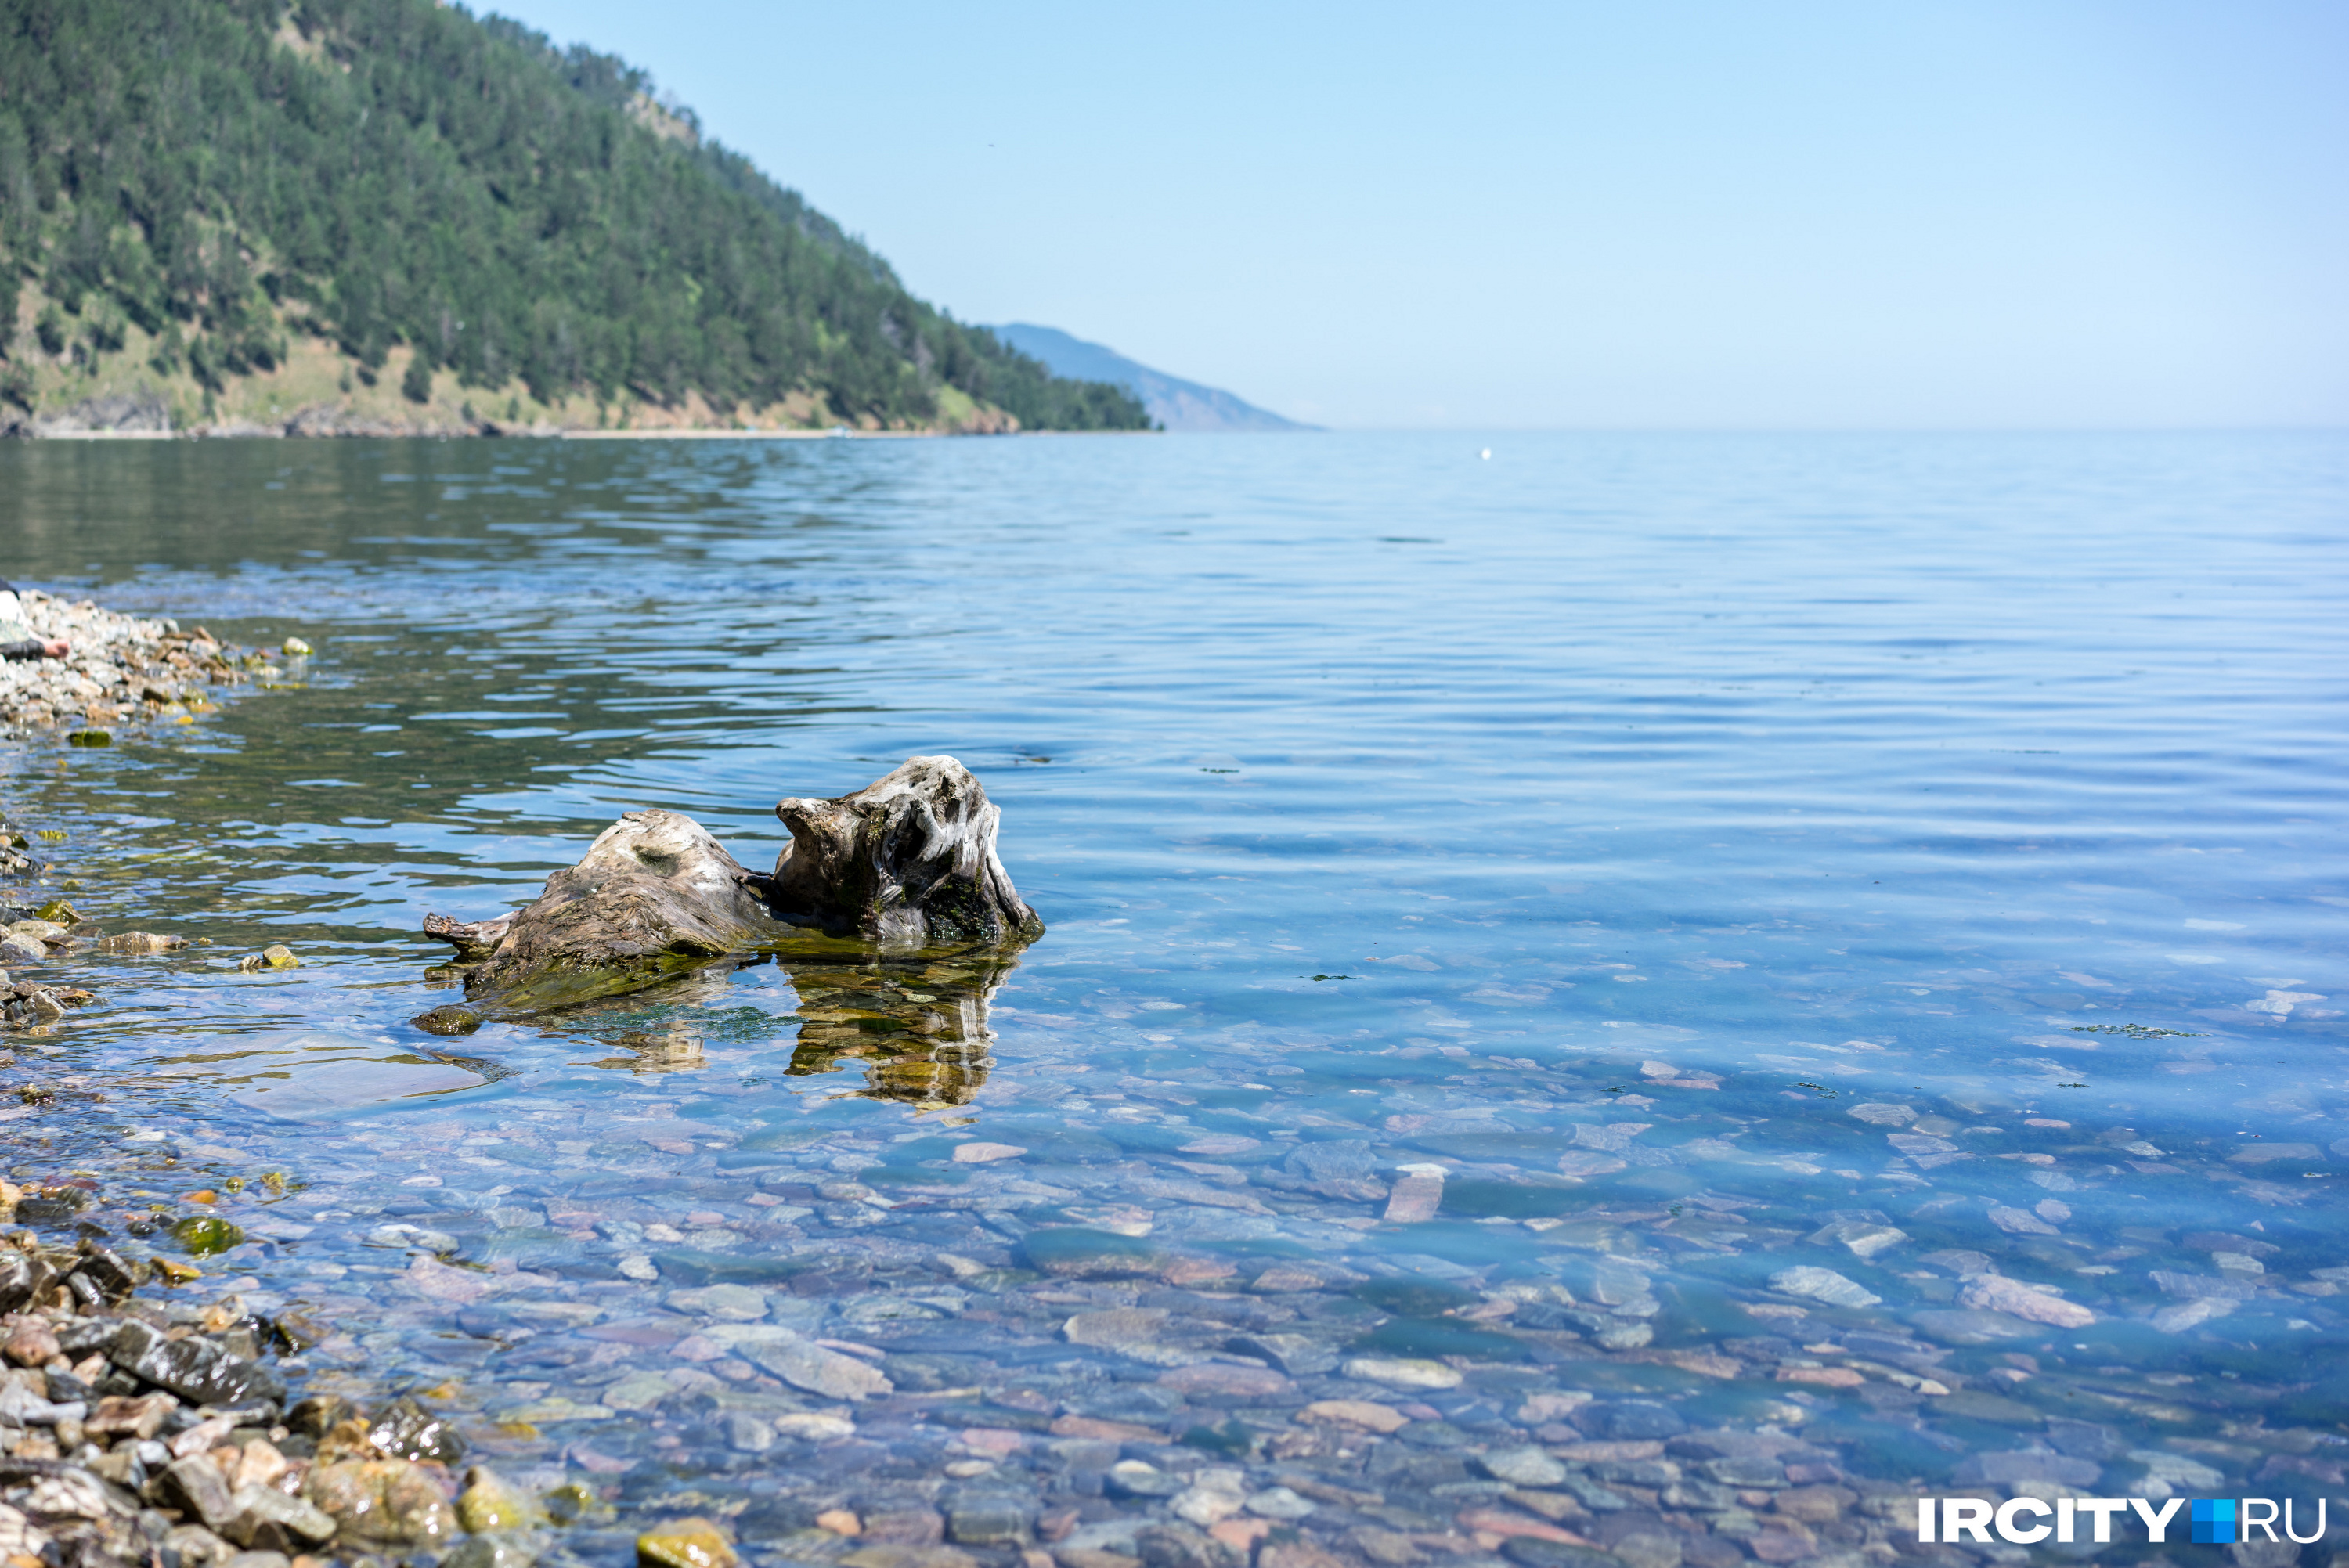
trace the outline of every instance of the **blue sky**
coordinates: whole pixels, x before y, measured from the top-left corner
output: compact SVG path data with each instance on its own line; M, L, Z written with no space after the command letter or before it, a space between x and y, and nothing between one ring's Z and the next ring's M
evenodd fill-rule
M1716 4L1072 5L701 4L655 8L607 0L511 0L491 8L642 65L723 139L873 243L916 291L968 320L1050 324L1298 418L1341 428L2042 428L2349 424L2349 5L2295 0Z

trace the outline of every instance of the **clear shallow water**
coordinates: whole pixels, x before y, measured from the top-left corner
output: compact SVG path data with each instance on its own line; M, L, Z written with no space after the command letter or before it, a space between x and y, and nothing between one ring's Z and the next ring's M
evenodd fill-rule
M1100 1495L1118 1453L1335 1488L1284 1528L1347 1558L1487 1553L1513 1505L1475 1456L1546 1442L1572 1470L1562 1523L1640 1563L1827 1557L1903 1533L1908 1484L2313 1496L2341 1478L2345 1233L2343 521L2349 449L2337 437L1493 438L1372 437L797 444L282 443L0 451L1 571L245 639L316 643L301 689L257 693L194 727L107 750L17 749L5 787L12 821L66 830L60 873L94 924L210 937L211 949L56 965L104 1001L19 1050L17 1075L66 1091L10 1128L16 1175L104 1166L111 1214L274 1169L298 1191L231 1197L254 1241L207 1267L333 1331L305 1359L317 1387L434 1387L510 1469L595 1478L631 1520L717 1510L763 1553L816 1558L856 1544L804 1532L819 1511L944 1516L968 1552L1010 1551L980 1504L1116 1551L1168 1504ZM962 758L1005 810L1004 860L1051 930L1003 974L794 955L585 1014L440 1041L404 1021L452 995L417 922L518 904L622 809L684 810L754 866L784 842L774 799L844 791L926 751ZM1784 1477L1743 1501L1691 1451L1613 1459L1574 1448L1671 1425L1787 1434ZM851 1346L894 1390L861 1403L794 1384L758 1358L781 1327ZM1413 1418L1383 1442L1298 1412L1320 1398L1381 1398ZM1454 1387L1400 1387L1345 1370L1359 1357L1458 1357ZM994 1037L916 1053L912 1030L968 1000ZM1772 1496L1806 1480L1843 1490L1799 1529ZM378 1099L404 1070L461 1083L490 1081L432 1098ZM1223 1437L1169 1449L1071 1418ZM302 968L241 975L233 957L277 940ZM791 1435L791 1411L847 1413L854 1437ZM1795 1268L1830 1269L1878 1301L1839 1305ZM2055 1287L2034 1322L2002 1281Z

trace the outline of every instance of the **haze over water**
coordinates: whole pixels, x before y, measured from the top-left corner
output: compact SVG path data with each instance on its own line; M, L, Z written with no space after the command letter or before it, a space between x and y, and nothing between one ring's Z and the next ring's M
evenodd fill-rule
M1834 1455L1851 1484L1951 1483L1985 1452L2047 1453L2114 1496L2160 1485L2322 1490L2271 1455L2334 1451L2208 1429L2338 1431L2349 1276L2349 882L2344 882L2349 446L2337 435L1501 437L1393 436L809 442L260 442L17 446L0 453L0 573L249 642L308 639L297 685L102 751L16 746L4 761L11 823L66 830L58 873L94 923L211 938L211 948L56 965L102 996L18 1060L103 1093L16 1122L15 1176L129 1154L133 1129L161 1130L183 1165L137 1175L163 1202L219 1174L284 1171L299 1191L229 1205L254 1240L206 1268L336 1326L306 1363L326 1387L446 1387L481 1449L540 1479L586 1473L641 1509L734 1508L745 1539L821 1556L798 1529L860 1487L920 1489L988 1448L968 1429L1032 1433L957 1484L1090 1508L1088 1530L1135 1512L1021 1413L1276 1432L1309 1398L1428 1399L1429 1450L1529 1439L1528 1389L1663 1402L1691 1427L1768 1425ZM1003 810L1002 858L1050 929L1005 975L753 965L589 1015L438 1040L405 1020L454 996L420 916L482 918L525 901L622 810L683 810L757 870L786 841L773 802L856 789L915 753L959 757ZM858 1436L746 1448L725 1419L849 1408L759 1370L759 1323L869 1348L902 1405L857 1406ZM1397 1394L1301 1355L1286 1390L1174 1372L1266 1363L1231 1337L1278 1328L1349 1356L1461 1357L1459 1387ZM1955 1389L1785 1377L1841 1334ZM1132 1305L1168 1311L1146 1356L1070 1341L1065 1318ZM2052 1286L2095 1321L2067 1327L1986 1306L1982 1277ZM984 1020L933 1076L915 1021L943 995ZM1444 1168L1435 1218L1387 1221L1384 1196L1404 1164ZM925 1417L904 1395L1018 1385L1019 1399ZM1404 1476L1378 1506L1447 1519L1459 1500ZM403 1068L487 1083L428 1098L372 1098ZM1796 1268L1836 1270L1873 1303L1771 1285ZM2115 1444L2055 1442L2047 1418L2128 1428ZM230 966L274 941L303 966L255 977ZM1316 1276L1247 1288L1276 1264ZM957 1162L973 1140L1026 1152Z

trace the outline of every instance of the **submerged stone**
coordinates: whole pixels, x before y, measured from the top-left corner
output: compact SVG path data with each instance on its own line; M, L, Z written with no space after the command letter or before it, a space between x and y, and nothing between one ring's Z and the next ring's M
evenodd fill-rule
M541 1556L540 1542L529 1534L502 1533L477 1534L461 1542L441 1561L440 1568L527 1568Z
M1108 1232L1077 1227L1056 1227L1032 1231L1023 1241L1020 1248L1029 1264L1042 1273L1071 1277L1114 1277L1160 1274L1165 1264L1161 1253L1140 1240Z
M738 1559L730 1535L722 1526L706 1518L691 1517L667 1522L639 1534L635 1544L638 1562L649 1568L735 1568Z
M1876 1305L1883 1299L1837 1271L1806 1265L1776 1272L1770 1276L1770 1288L1786 1294L1820 1301L1832 1305L1858 1308Z
M254 1059L245 1066L245 1081L228 1099L243 1109L286 1119L303 1120L335 1116L371 1105L452 1094L488 1082L481 1075L450 1063L402 1053L388 1055L382 1042L324 1032L308 1032L254 1041Z
M1437 1389L1458 1387L1464 1377L1458 1370L1441 1362L1426 1359L1394 1357L1358 1357L1345 1363L1344 1371L1347 1377L1387 1384L1393 1387Z
M393 1542L437 1542L450 1540L459 1532L456 1513L434 1472L409 1461L353 1460L318 1465L309 1472L304 1493L309 1501L335 1519L340 1531L351 1536Z

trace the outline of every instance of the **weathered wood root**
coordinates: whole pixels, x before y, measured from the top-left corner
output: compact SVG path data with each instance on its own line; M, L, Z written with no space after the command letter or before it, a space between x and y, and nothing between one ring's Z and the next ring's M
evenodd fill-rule
M516 911L491 920L470 923L460 922L451 917L436 913L429 913L423 918L422 928L425 934L448 942L457 948L457 957L461 961L488 959L511 928L520 912Z
M494 921L469 924L428 918L426 932L458 944L461 954L495 935L485 960L464 981L468 1003L479 1010L510 1013L536 1011L637 990L789 930L764 898L760 879L735 861L698 823L676 812L649 810L627 813L598 837L577 865L552 873L540 898L524 909Z
M1042 920L1020 899L997 853L1000 813L974 776L953 757L916 757L865 789L832 799L785 799L774 810L794 840L777 860L773 882L778 907L890 946L913 946L931 943L1032 940L1044 931Z

